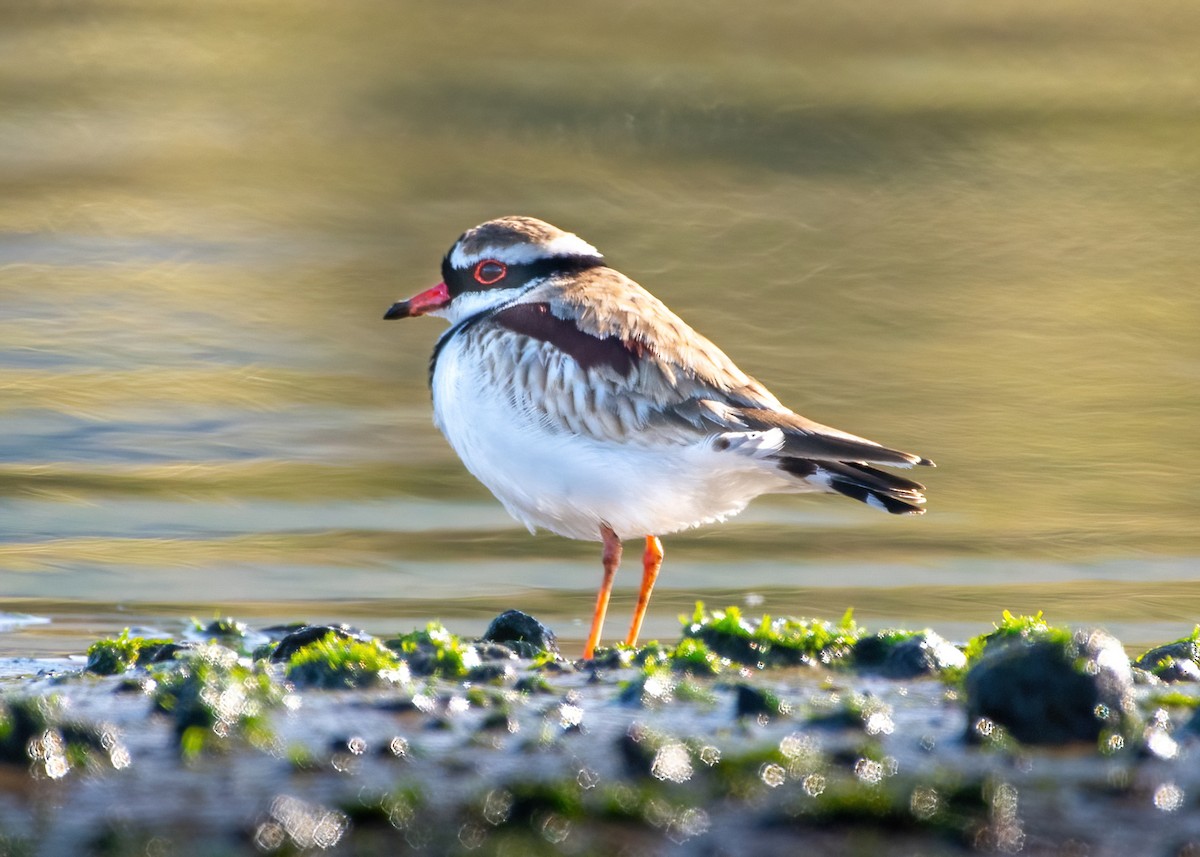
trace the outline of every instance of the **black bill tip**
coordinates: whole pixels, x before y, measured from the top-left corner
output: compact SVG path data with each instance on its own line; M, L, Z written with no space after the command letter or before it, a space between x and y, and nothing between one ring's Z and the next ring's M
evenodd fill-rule
M386 312L383 317L384 320L391 320L407 318L410 314L410 301L400 301L393 304Z

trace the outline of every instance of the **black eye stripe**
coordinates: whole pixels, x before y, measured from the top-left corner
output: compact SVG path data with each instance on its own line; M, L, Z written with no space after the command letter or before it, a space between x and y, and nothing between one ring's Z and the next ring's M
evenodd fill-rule
M516 288L534 280L558 274L573 273L605 265L601 257L589 257L572 256L543 259L523 264L507 264L506 274L492 283L485 284L477 281L475 274L479 262L464 270L456 269L450 265L448 256L443 263L443 277L451 296L470 291L483 291L493 288Z

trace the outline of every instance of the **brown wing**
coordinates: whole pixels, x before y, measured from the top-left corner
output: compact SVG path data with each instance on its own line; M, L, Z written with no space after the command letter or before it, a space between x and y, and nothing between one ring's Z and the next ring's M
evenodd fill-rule
M569 416L570 429L600 437L634 440L649 433L658 441L670 437L686 443L715 433L781 429L785 438L782 456L831 461L858 461L906 466L931 463L916 455L882 447L874 442L810 421L784 407L760 382L743 372L721 349L691 328L642 286L610 268L596 268L538 286L522 302L495 315L490 323L529 339L518 370L526 400L556 421ZM592 420L586 419L587 412L606 411ZM586 401L580 401L580 389L586 390Z

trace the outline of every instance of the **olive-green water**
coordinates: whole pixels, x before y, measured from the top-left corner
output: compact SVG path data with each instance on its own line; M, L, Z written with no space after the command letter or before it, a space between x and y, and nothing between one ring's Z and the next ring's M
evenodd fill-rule
M431 424L425 365L441 321L381 322L386 306L436 282L441 255L463 229L502 213L534 214L584 236L806 416L935 458L927 517L897 519L840 498L763 498L735 522L671 539L648 631L674 638L675 617L698 597L770 612L836 616L852 605L860 621L976 632L1002 610L1045 610L1054 622L1101 622L1131 643L1168 640L1200 621L1200 61L1200 7L1186 3L910 2L613 3L213 2L66 2L11 3L0 9L0 606L3 616L0 655L68 653L125 624L175 628L182 617L232 613L243 619L345 619L382 633L438 616L454 630L479 632L486 616L510 605L537 613L567 637L581 637L599 574L596 545L526 534L466 473ZM639 571L627 567L610 617L609 638L621 637Z

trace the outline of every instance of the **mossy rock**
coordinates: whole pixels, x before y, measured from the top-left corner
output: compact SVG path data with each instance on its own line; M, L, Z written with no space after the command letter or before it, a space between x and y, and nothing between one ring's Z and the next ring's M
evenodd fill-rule
M212 644L199 647L184 661L160 678L152 698L154 710L171 717L182 755L190 759L211 748L225 746L230 739L244 739L255 745L265 745L273 736L267 722L268 712L282 702L284 691L259 665L249 666L240 661L236 651Z
M480 665L482 661L477 650L474 646L448 631L443 625L437 622L429 622L425 629L411 632L389 640L385 643L386 647L395 652L407 662L413 675L432 676L455 679L466 677L470 670Z
M145 638L138 636L131 636L130 629L126 628L117 637L100 640L92 644L87 651L88 659L85 670L100 675L118 675L136 666L169 660L190 645L177 643L169 638Z
M323 637L296 650L288 660L286 674L288 679L302 686L332 689L366 687L405 681L410 677L408 667L387 647L375 640L362 641L331 631Z
M546 626L529 614L516 610L508 610L494 617L480 640L508 645L522 657L531 658L543 652L559 653L556 635Z
M966 674L964 683L968 707L968 739L977 740L980 719L997 724L1019 742L1034 744L1063 744L1071 742L1096 742L1102 735L1127 732L1131 728L1133 683L1129 661L1119 641L1101 630L1079 630L1063 639L1062 634L1014 636L1000 644L990 644Z
M1135 667L1145 670L1165 682L1200 681L1200 625L1189 636L1170 643L1153 648L1141 655L1134 663Z
M862 671L895 679L912 678L927 675L934 675L965 667L967 660L963 652L935 632L927 629L919 632L885 631L859 638L853 646L853 664Z
M77 769L124 768L130 763L129 753L113 726L102 723L92 723L65 716L66 706L60 696L9 696L0 700L0 762L29 767L39 777L58 779Z
M744 664L767 667L792 666L831 666L845 659L862 633L849 611L836 623L814 619L784 618L776 619L763 615L755 625L743 619L739 608L731 607L709 613L699 601L690 620L682 617L685 638L694 638L703 642L716 655Z

